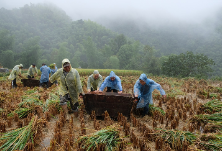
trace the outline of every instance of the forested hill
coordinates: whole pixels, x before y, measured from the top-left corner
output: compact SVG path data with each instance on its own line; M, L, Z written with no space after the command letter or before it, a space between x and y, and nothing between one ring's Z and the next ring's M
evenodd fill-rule
M183 53L187 51L191 51L195 53L202 53L213 59L215 62L215 66L213 67L216 72L213 73L221 75L222 71L222 25L222 8L219 12L210 18L207 19L201 23L195 23L197 22L190 23L178 21L171 22L169 21L164 22L159 21L153 22L140 19L132 19L128 17L124 18L106 19L98 21L105 26L113 31L123 34L129 37L139 41L145 45L149 45L160 51L159 52L163 55L178 54Z
M134 22L123 22L119 21L114 23L115 25L105 27L89 20L80 20L74 21L62 10L50 4L30 4L20 8L9 10L0 7L0 63L5 67L12 68L14 65L22 63L26 69L33 63L37 64L38 69L43 62L48 65L55 62L60 68L62 59L67 58L71 61L73 67L92 68L96 68L101 69L105 68L114 69L129 69L142 70L147 73L157 74L161 74L161 67L163 63L167 58L163 55L168 55L172 53L178 54L182 52L190 51L203 53L214 59L216 63L215 70L217 75L221 75L222 63L221 59L222 55L221 34L213 34L206 36L207 33L201 33L201 28L197 27L189 27L194 29L187 32L186 26L180 26L171 30L167 26L161 30L152 28L145 23L141 29L141 24L139 29Z

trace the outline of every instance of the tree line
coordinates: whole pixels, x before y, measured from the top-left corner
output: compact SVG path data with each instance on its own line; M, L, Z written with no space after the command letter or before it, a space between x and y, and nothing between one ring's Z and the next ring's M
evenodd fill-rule
M61 59L68 58L71 62L73 67L105 69L125 69L142 70L147 73L157 75L164 74L170 76L177 76L184 77L188 76L205 77L212 71L211 66L215 62L202 54L196 54L189 52L179 55L164 56L161 52L150 45L145 45L140 42L121 34L112 31L96 23L89 20L84 21L82 20L72 21L65 13L65 12L54 6L43 4L30 4L20 8L19 9L7 10L3 8L0 9L0 62L4 67L13 68L14 64L22 63L26 69L33 63L37 64L38 67L43 63L49 64L56 63L58 67L61 67ZM175 67L173 66L176 60L183 64ZM188 73L186 73L186 65L193 69ZM177 71L183 67L183 71L179 72ZM184 59L187 57L192 60ZM181 61L182 58L185 62L181 62ZM204 59L205 63L201 62ZM194 61L197 63L190 63Z

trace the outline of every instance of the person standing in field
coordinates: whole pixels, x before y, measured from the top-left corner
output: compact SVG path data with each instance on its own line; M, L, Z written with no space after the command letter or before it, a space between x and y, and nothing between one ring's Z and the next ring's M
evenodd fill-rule
M47 67L45 63L43 63L41 68L40 69L41 73L40 86L41 87L43 87L43 85L46 85L47 89L49 86L49 75L51 71L49 67Z
M51 77L58 69L55 62L54 64L53 62L53 68L49 68L51 69ZM57 86L58 84L58 83L56 79L54 82Z
M113 71L111 71L109 76L106 77L99 90L99 92L102 92L103 91L105 87L107 87L107 91L105 92L112 92L110 91L117 92L120 94L122 93L122 89L121 80Z
M161 85L152 80L147 78L146 74L143 73L136 82L134 86L134 92L135 100L134 100L137 104L137 108L144 108L143 116L147 115L149 110L149 104L153 104L152 95L153 90L155 89L159 90L161 95L164 97L166 97L165 91L162 89Z
M17 86L16 82L17 74L19 77L23 77L21 75L21 70L23 67L23 66L21 63L20 65L16 65L12 70L8 78L10 80L12 80L11 85L12 83L12 88L16 88Z
M101 75L100 75L98 70L94 70L93 74L89 76L87 84L87 88L88 92L93 91L97 92L98 90L99 92L99 89L103 81L103 79Z
M69 119L70 117L68 114L67 102L70 101L70 105L72 110L72 112L77 113L79 104L78 101L78 97L79 95L82 99L83 92L79 74L77 70L71 67L70 61L68 59L64 59L62 62L62 68L58 70L57 71L57 72L50 77L50 82L54 82L56 80L60 78L60 87L59 91L60 99L60 104L64 112L66 117Z
M35 64L32 64L29 68L27 74L28 74L27 78L30 79L30 78L34 78L34 76L37 76L38 72L38 70Z

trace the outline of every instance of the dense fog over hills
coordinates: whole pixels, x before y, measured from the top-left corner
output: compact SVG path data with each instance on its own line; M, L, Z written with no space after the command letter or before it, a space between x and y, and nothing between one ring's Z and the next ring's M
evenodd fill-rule
M30 48L30 43L35 43L38 50L36 61L39 65L43 62L49 63L52 62L61 62L60 60L67 55L76 67L81 66L88 68L109 68L109 63L117 59L119 63L111 68L130 69L144 69L145 63L148 67L151 62L147 62L147 57L143 58L144 66L142 62L136 62L135 54L141 55L144 53L149 57L150 56L156 64L157 69L152 70L160 70L163 58L173 54L177 55L189 51L196 53L202 53L214 60L215 64L213 67L214 71L213 75L221 75L222 65L221 56L222 58L222 6L222 1L183 1L179 2L175 0L166 1L116 1L108 2L97 0L92 2L88 1L80 1L82 2L67 0L67 1L33 0L31 1L27 0L15 1L9 0L0 2L0 30L5 30L2 35L13 36L11 44L14 46L8 48L11 52L2 49L0 52L7 56L12 53L14 61L9 67L11 68L15 63L24 62L27 66L31 63L20 58L23 55L27 55ZM86 55L90 52L96 57L92 61L99 61L96 63L90 63L90 57ZM121 59L123 53L127 54L125 62ZM155 57L148 53L148 50L152 50ZM65 51L66 53L59 54L60 51ZM143 51L149 47L146 52ZM130 63L126 61L131 59ZM147 72L152 72L151 69Z

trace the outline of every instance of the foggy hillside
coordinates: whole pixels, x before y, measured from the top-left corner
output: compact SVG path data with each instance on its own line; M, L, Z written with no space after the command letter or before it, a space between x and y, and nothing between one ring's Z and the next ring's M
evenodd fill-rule
M193 16L189 22L188 17L184 15L184 20L170 14L169 12L164 15L160 15L160 13L144 15L137 14L138 10L126 15L128 10L122 10L126 12L118 16L119 6L116 12L107 16L108 12L99 15L95 17L95 13L91 11L91 18L95 21L88 20L86 16L90 11L77 12L75 15L83 16L81 18L73 16L70 10L64 9L64 10L57 6L49 3L35 4L30 3L18 8L8 9L2 7L0 10L0 34L2 39L8 39L8 47L4 48L0 50L2 64L7 67L12 68L15 64L22 63L27 67L34 62L40 66L43 61L48 64L56 62L60 67L61 59L65 57L69 58L73 63L74 68L80 66L86 68L106 68L129 69L136 69L155 74L161 74L161 65L165 57L172 54L178 54L190 51L197 53L203 53L215 61L214 71L213 75L222 75L222 38L222 9L218 9L213 13L207 14L202 14L201 19L195 20ZM5 64L4 59L6 56L10 56L11 60L10 64ZM110 65L111 62L115 62L115 65Z

